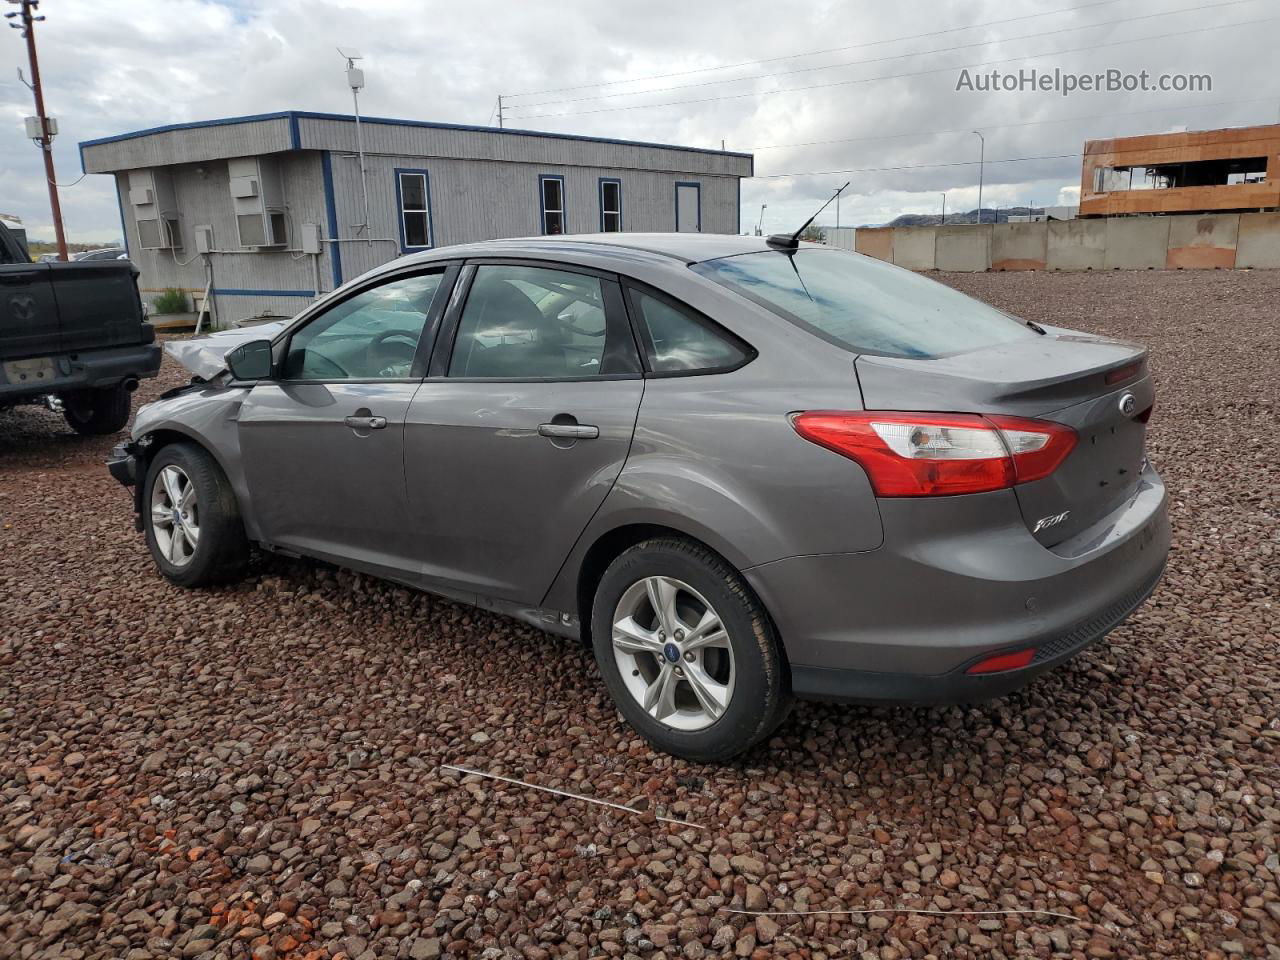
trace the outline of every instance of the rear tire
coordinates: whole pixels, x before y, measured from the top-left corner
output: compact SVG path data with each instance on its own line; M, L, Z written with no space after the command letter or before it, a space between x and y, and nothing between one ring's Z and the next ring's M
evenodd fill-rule
M771 618L735 569L705 547L676 537L645 541L623 552L609 565L597 588L592 612L591 633L595 656L609 691L623 716L654 748L693 762L720 762L746 751L770 735L789 713L791 697L784 658Z
M250 551L236 497L224 473L208 452L195 444L179 443L163 447L149 463L141 505L147 545L160 572L174 584L190 588L240 580L248 567Z
M62 398L64 403L64 419L77 432L84 435L100 435L118 432L128 424L131 410L130 394L121 383L113 387L84 389L70 392Z

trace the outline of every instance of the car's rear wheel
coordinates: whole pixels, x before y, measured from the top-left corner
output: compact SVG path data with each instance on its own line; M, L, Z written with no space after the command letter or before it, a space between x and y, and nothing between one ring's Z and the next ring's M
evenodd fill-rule
M143 503L145 532L149 549L162 574L173 583L187 588L236 580L243 575L249 561L249 547L234 492L219 466L206 451L193 444L179 443L164 447L152 460L148 468Z
M64 419L76 432L87 435L99 435L118 432L127 425L131 410L131 395L122 383L112 387L84 389L71 392L62 397Z
M780 647L770 618L740 575L721 558L698 544L675 538L649 540L624 551L607 569L597 588L592 615L592 638L596 658L614 701L629 723L659 750L691 760L715 762L740 754L769 735L785 717L790 699Z

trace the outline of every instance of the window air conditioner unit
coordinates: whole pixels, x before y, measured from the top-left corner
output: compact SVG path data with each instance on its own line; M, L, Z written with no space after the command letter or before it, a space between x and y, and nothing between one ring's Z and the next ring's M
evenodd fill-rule
M128 193L138 233L139 245L142 249L179 249L183 246L180 227L180 217L171 173L163 168L133 170L128 173Z
M278 161L272 157L248 157L229 160L230 191L240 246L255 248L284 247L288 242L288 231L282 181Z

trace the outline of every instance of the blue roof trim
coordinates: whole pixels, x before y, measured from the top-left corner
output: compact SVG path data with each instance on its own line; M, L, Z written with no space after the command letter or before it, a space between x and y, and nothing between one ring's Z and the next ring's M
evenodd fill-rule
M322 151L321 156L323 188L325 201L328 238L336 240L338 236L338 224L332 167L330 151ZM332 242L329 246L332 271L333 289L337 289L343 282L343 274L340 245Z
M361 122L395 126L490 133L497 135L507 135L665 149L694 153L751 159L754 174L754 154L642 141L497 127L362 116ZM166 132L285 119L290 120L292 136L300 119L334 120L354 122L354 115L301 111L283 111L281 112L171 124L80 142L82 161L84 147L123 141ZM294 142L293 149L301 149L299 135Z
M129 245L127 227L124 210L122 192L120 188L120 183L119 174L112 174L115 183L117 202L119 213L122 232L122 241L127 256L130 252Z

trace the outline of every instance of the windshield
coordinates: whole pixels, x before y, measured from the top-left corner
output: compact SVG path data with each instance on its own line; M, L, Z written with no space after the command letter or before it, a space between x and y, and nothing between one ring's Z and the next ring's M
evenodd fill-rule
M785 318L851 351L908 358L930 358L965 352L1024 337L1037 336L1032 330L997 310L930 279L874 259L836 250L802 249L791 255L769 251L710 260L692 266L697 272L749 298Z

